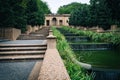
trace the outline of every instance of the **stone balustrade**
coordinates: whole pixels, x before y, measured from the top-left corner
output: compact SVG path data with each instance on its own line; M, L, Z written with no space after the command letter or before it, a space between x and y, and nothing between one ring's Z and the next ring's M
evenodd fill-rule
M35 26L27 25L26 30L27 28L26 34L31 34L29 33L34 32L39 30L43 28L43 26L37 26L39 25Z
M39 80L70 80L70 78L68 74L61 58L57 49L56 48L56 38L57 37L53 36L51 29L49 32L49 36L47 38L47 48L43 62L40 72L38 79Z

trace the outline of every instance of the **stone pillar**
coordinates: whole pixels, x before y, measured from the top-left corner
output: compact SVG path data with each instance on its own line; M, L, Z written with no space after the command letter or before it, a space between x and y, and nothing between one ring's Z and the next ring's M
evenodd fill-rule
M84 30L87 30L87 28L84 28Z
M117 30L117 25L111 25L111 30L113 31Z
M26 29L27 28L26 34L27 33L28 34L32 32L32 26L31 25L27 25Z
M53 26L52 21L52 19L50 19L49 26Z
M53 33L51 29L49 32L49 36L47 36L47 42L48 46L47 44L47 49L55 49L56 47L56 38L57 37L53 36Z

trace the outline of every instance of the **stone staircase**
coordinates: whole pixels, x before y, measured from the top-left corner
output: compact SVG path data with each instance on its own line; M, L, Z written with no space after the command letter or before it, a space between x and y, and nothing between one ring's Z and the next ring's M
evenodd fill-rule
M17 39L16 41L8 41L0 42L0 61L13 60L36 60L40 59L38 60L43 60L44 56L47 46L46 41L44 44L44 42L46 38L47 35L48 37L49 29L51 27L43 27L43 28L35 32L30 33L29 35L25 34L21 34Z
M47 46L46 44L0 44L0 61L15 60L43 60L44 56Z
M17 39L18 40L45 40L46 38L47 35L48 37L48 32L50 27L43 27L43 28L35 32L30 33L29 35L25 34L21 34Z

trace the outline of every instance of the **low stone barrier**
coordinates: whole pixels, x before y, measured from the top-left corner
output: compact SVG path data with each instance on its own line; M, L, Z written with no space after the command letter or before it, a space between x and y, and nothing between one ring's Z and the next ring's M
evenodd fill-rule
M37 26L39 25L35 26L27 25L26 29L27 27L27 29L26 33L29 34L32 32L38 31L38 30L42 29L42 26Z
M38 79L39 80L70 80L70 78L63 63L58 51L56 48L56 37L52 35L52 31L50 29L49 36L47 38L47 48L43 62L40 72Z
M0 33L1 31L0 35L0 39L5 39L12 40L16 40L19 35L21 34L21 30L20 29L12 28L0 28Z

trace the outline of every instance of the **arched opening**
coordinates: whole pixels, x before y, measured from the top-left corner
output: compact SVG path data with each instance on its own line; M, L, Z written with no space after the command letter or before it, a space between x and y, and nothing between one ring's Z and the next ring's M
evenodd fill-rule
M49 26L50 26L50 21L48 20L46 20L46 25Z
M57 24L57 19L55 18L52 19L53 26L56 26Z
M63 24L63 20L59 20L59 25L62 26Z

